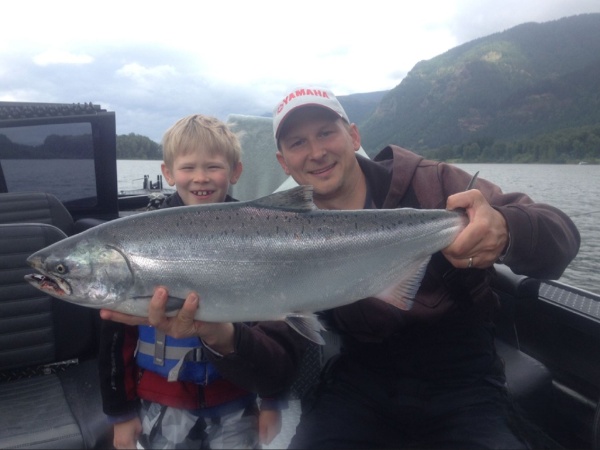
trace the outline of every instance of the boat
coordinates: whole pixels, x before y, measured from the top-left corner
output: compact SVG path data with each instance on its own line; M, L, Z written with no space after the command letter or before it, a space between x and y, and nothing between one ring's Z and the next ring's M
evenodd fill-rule
M42 295L22 279L29 270L24 259L38 248L101 223L144 210L151 201L169 194L158 178L155 184L147 174L140 189L121 191L117 188L115 113L93 104L71 104L0 102L0 356L0 447L108 448L112 444L111 428L102 412L96 367L98 311L73 305ZM509 389L526 424L536 435L536 447L600 449L600 295L568 284L516 275L503 265L497 265L493 287L499 295L502 307L496 322L498 350L505 362ZM326 346L310 348L290 395L294 406L317 379L322 365L339 350L339 336L326 332ZM237 128L261 126L267 135L264 140L256 139L256 133L245 133L258 142L270 142L270 147L245 153L259 156L261 168L274 151L270 127L265 118L247 121L241 115L235 119ZM297 420L297 409L284 410L284 428L273 448L286 446ZM277 190L284 180L279 170L261 176L263 195Z

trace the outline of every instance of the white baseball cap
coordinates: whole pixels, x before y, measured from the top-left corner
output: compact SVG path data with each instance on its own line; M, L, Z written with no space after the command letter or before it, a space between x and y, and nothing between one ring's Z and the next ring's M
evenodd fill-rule
M293 110L303 106L321 106L334 112L347 122L350 122L346 113L334 94L329 89L314 87L301 87L294 90L287 94L283 100L275 107L273 114L273 128L275 140L277 140L283 123Z

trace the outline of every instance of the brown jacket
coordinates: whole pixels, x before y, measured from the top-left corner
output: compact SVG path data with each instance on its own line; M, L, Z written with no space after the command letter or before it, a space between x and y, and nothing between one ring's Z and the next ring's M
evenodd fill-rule
M493 315L497 305L496 296L488 285L494 269L455 269L438 252L432 258L416 298L415 306L408 312L399 310L376 299L366 299L323 313L326 323L343 336L343 355L377 369L406 377L469 381L474 377L486 376L497 364L493 340ZM492 183L479 179L475 186L506 219L512 241L503 262L515 272L538 278L558 278L577 253L580 240L576 227L566 215L552 206L534 203L527 195L520 193L505 194ZM380 152L373 161L358 156L360 166L367 179L373 203L378 208L414 207L423 208L444 208L448 196L465 190L472 175L450 165L427 160L400 147L390 146ZM282 322L270 322L249 326L236 324L236 352L214 361L221 372L244 387L268 396L278 392L291 382L307 342Z

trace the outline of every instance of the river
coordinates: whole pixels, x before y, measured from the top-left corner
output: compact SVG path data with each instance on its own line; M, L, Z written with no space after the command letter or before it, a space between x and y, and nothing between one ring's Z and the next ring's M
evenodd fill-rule
M597 266L600 262L600 165L558 165L514 164L459 164L458 166L470 173L480 172L478 177L487 179L501 186L504 192L524 192L537 202L550 204L566 212L576 224L581 234L581 247L578 255L566 270L560 281L600 294L600 279L595 272ZM143 176L147 174L153 182L160 173L160 161L118 160L119 190L141 189Z

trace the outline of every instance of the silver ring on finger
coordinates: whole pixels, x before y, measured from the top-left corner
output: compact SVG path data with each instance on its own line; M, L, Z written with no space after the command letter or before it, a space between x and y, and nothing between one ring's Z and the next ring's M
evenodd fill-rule
M473 264L473 257L470 257L468 261L468 263L467 268L471 268Z

